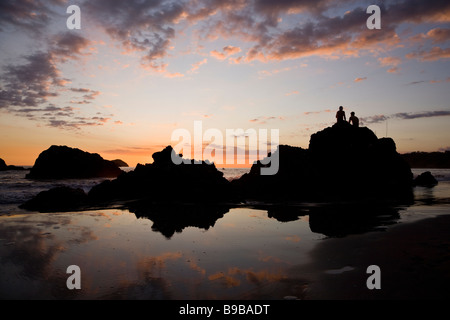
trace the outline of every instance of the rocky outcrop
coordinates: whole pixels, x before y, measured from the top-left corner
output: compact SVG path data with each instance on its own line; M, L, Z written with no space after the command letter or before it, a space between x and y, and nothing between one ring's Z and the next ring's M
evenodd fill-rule
M310 200L314 201L345 200L356 201L370 199L410 199L412 195L412 172L405 160L397 153L394 141L389 138L378 139L370 129L363 127L354 127L345 122L325 129L312 135L308 149L281 145L277 149L279 160L279 170L275 175L269 176L260 175L261 162L254 164L250 172L239 179L231 182L244 198L273 201L288 200Z
M237 199L228 180L223 177L223 173L217 170L214 164L208 164L202 161L186 160L178 165L171 160L181 155L176 155L172 147L168 146L163 150L153 154L154 163L144 165L138 164L134 171L124 172L115 179L111 180L106 180L95 186L86 194L81 190L55 188L41 194L24 204L22 208L32 210L73 210L76 204L94 206L108 206L115 202L126 203L135 203L139 201L139 206L134 206L133 210L141 215L145 211L145 215L153 216L158 210L149 210L154 205L168 204L172 206L178 204L211 204L226 203ZM60 195L60 199L67 199L67 201L59 201L54 195ZM46 201L54 203L47 205ZM75 198L70 202L71 196Z
M230 181L235 191L245 199L253 199L267 201L281 201L289 199L298 198L306 193L309 187L306 178L309 174L310 166L310 155L308 150L296 147L285 145L279 145L277 150L271 155L272 159L279 158L278 172L273 175L261 175L261 168L270 166L270 164L263 165L266 159L256 162L252 167L249 173L244 174L241 178Z
M435 186L439 183L431 173L430 171L426 171L421 174L414 179L414 185L417 186L429 187L430 188Z
M92 178L107 177L111 178L116 177L123 172L112 161L104 160L100 155L86 152L79 149L62 146L51 146L50 148L42 152L36 160L34 165L26 177L32 179L77 179Z
M116 179L110 181L106 181L92 188L88 194L90 199L95 202L102 202L114 200L123 200L144 199L155 202L181 203L193 203L198 202L203 203L228 201L232 199L233 195L229 181L223 177L223 173L217 170L214 164L207 164L206 162L194 163L193 160L185 161L178 165L172 161L172 157L178 157L170 145L163 150L153 154L153 163L144 165L138 164L133 171L122 174Z
M37 196L26 202L19 207L27 210L43 212L52 212L65 211L78 210L89 204L87 194L81 189L76 189L69 187L64 186L53 188L47 191L40 192Z
M116 159L111 161L119 167L119 168L122 167L129 167L129 165L127 163L120 159Z
M314 175L314 180L312 184L317 193L321 190L329 194L335 193L343 197L356 200L361 197L368 197L372 195L376 198L385 199L390 198L394 199L412 196L412 183L413 175L410 167L397 151L395 143L391 138L378 138L368 127L354 127L345 122L333 126L311 136L309 150L311 154L311 158Z
M250 172L231 182L223 177L223 173L217 170L214 164L181 158L170 146L159 152L153 154L153 163L144 165L138 164L135 170L121 174L115 179L105 181L93 187L85 198L79 193L79 199L96 206L108 205L116 201L138 200L145 202L144 210L141 205L135 212L144 212L147 206L170 204L235 204L245 200L257 200L263 202L283 203L285 201L341 201L362 202L407 201L412 200L413 175L409 166L397 152L395 142L389 138L378 139L371 129L354 127L345 122L323 130L311 136L309 149L280 145L270 159L279 158L278 173L271 175L261 175L260 168L273 165L264 161L258 161L252 167ZM159 210L151 210L145 214L155 219L155 213ZM281 219L291 219L298 213L294 212ZM280 215L274 210L273 216Z
M25 168L17 166L11 165L7 165L4 160L0 158L0 171L18 170L26 170Z

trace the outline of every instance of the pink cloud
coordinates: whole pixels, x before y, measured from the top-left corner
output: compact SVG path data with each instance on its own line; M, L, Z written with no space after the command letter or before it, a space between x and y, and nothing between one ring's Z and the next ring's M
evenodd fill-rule
M265 124L269 121L280 120L280 121L284 121L285 119L285 117L279 116L262 116L264 117L260 117L249 120L249 122L260 124Z
M178 72L172 73L167 72L167 73L164 74L164 77L169 78L180 78L184 77L184 74Z
M329 109L325 109L327 110L315 111L310 111L302 113L305 115L317 114L324 113L330 113L333 111Z
M189 73L193 73L197 72L197 71L200 67L201 66L207 63L208 62L207 58L204 58L204 59L191 65L191 70L190 68Z
M355 79L354 82L356 83L361 82L367 80L367 77L359 77Z
M401 58L397 57L384 57L382 58L378 58L378 62L379 61L381 66L396 66L400 64L401 64L402 61Z
M224 60L228 58L233 55L237 54L237 53L241 52L241 48L232 46L227 46L222 49L222 52L215 50L211 51L210 54L213 57L219 60ZM234 63L239 62L240 62L240 60L234 59L233 61Z
M427 32L426 36L429 38L433 39L433 43L442 43L450 40L450 29L438 28L434 28Z
M446 59L450 58L450 48L443 49L439 47L434 47L429 50L422 50L411 53L405 56L409 59L416 59L423 62L426 61L436 61L442 59Z
M388 73L392 73L394 74L399 73L400 69L401 68L395 67L391 67L393 68L389 68L387 71Z
M382 58L378 58L378 60L381 66L384 67L391 67L386 71L389 73L398 73L400 70L401 69L397 66L402 63L402 62L401 58L397 57L384 57Z

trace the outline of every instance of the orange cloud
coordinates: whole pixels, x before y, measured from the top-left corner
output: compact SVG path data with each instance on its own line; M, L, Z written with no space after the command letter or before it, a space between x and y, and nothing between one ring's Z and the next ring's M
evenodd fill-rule
M398 66L402 62L401 58L397 57L384 57L378 59L379 62L382 67L392 67L387 70L388 73L398 73L400 69Z
M177 72L173 73L166 73L165 72L164 77L169 78L179 78L184 77L184 74Z
M416 59L423 62L426 61L436 61L442 59L446 59L450 58L450 48L443 49L439 47L434 47L428 51L419 51L408 54L405 56L409 59Z
M190 68L189 73L195 73L202 65L207 63L209 61L206 58L202 60L193 64L192 65L191 70Z
M394 67L390 68L386 71L389 73L399 73L399 70L401 70L397 67Z
M323 112L328 113L332 112L332 110L328 109L320 111L314 111L304 112L304 115L318 114L323 113Z
M213 57L219 60L224 60L235 54L239 53L242 50L238 47L231 46L227 46L222 49L222 52L220 52L216 50L211 51L210 54ZM233 62L236 63L240 62L241 59L233 59Z
M286 96L295 95L299 94L299 91L297 90L295 90L291 92L285 94Z
M225 54L218 51L216 50L214 50L210 52L210 55L215 58L219 60L224 60L226 59L226 55Z
M241 52L241 49L238 47L231 46L227 46L223 48L223 50L228 56Z
M353 81L356 83L361 82L367 80L367 77L360 77L358 78L357 78Z
M249 120L249 122L260 124L266 124L268 120L269 121L278 120L282 121L286 119L285 118L281 116L263 116L265 117L260 117Z
M433 43L441 43L450 40L450 29L436 28L433 29L427 32L427 37L433 39Z
M379 58L378 61L379 61L381 66L395 66L399 65L402 61L401 62L401 58L397 57L385 57L383 58Z

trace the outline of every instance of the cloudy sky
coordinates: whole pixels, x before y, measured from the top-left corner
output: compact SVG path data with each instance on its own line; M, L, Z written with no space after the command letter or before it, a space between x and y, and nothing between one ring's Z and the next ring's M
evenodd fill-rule
M151 162L151 154L170 144L173 130L183 128L193 132L194 121L202 121L203 129L216 128L224 132L228 129L280 129L280 143L307 148L311 134L333 124L337 108L342 105L348 114L352 111L380 137L388 135L396 140L398 152L448 150L450 146L450 3L446 0L388 0L384 1L328 0L135 0L131 1L109 0L82 1L68 0L1 0L0 8L0 155L8 164L32 165L39 153L52 145L66 145L101 154L106 159L120 158L132 164ZM81 12L81 30L69 30L66 25L68 5L79 5ZM381 8L381 29L368 30L366 8L373 3Z

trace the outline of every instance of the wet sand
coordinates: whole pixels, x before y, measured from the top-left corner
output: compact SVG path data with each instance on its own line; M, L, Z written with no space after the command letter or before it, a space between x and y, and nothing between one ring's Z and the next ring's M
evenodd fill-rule
M366 299L402 300L409 299L450 299L450 215L441 215L414 222L401 224L389 227L385 232L372 232L359 235L353 235L343 238L323 239L311 252L312 263L302 266L295 267L290 270L293 282L304 283L304 289L299 297L303 299L313 300L318 299ZM381 289L368 290L366 282L371 275L366 272L369 265L376 265L380 267L381 273Z
M195 226L188 224L175 230L164 228L164 224L139 216L127 210L114 209L80 212L40 214L28 213L0 216L0 299L73 299L218 300L222 299L243 300L272 300L295 299L307 300L374 299L394 300L419 299L447 299L450 282L450 205L441 202L433 205L417 205L394 210L383 210L379 219L355 220L352 211L347 217L340 211L334 211L339 218L320 226L317 214L329 218L328 211L311 212L297 219L291 218L294 212L282 210L286 215L284 220L274 208L268 210L245 208L233 208L211 224ZM66 288L67 265L79 265L82 270L82 290L72 292ZM365 284L369 275L365 272L370 264L381 267L381 290L369 290ZM326 233L317 233L312 230L321 230ZM341 231L336 233L330 226Z

